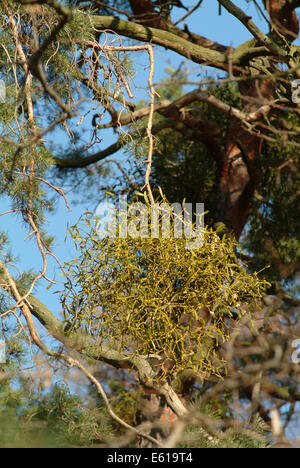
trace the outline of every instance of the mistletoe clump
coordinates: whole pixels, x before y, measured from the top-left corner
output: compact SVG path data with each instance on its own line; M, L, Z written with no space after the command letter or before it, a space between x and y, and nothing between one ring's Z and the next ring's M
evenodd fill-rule
M97 218L88 212L83 222L72 227L70 233L81 255L68 264L68 276L72 283L66 283L63 300L66 317L66 333L70 334L79 328L84 329L97 341L114 343L118 350L127 353L153 357L153 362L158 362L158 376L172 375L173 379L184 372L205 380L211 374L220 375L225 371L225 362L217 356L217 346L229 339L231 329L261 298L266 284L255 274L250 274L238 257L238 246L231 236L220 236L212 229L204 228L204 242L200 249L186 249L186 238L163 238L141 237L137 238L99 237ZM170 221L174 225L174 215Z

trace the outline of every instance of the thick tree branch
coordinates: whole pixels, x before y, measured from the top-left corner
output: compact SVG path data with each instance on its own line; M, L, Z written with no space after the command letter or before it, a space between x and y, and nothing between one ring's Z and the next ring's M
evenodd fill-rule
M98 29L109 29L120 35L140 41L147 42L151 44L156 44L164 47L190 59L197 63L206 64L212 64L221 69L226 69L226 57L223 53L198 45L194 44L189 41L178 36L174 33L151 27L144 26L133 22L123 20L119 18L111 16L92 16L91 14L90 18L94 27Z
M97 125L97 129L102 129L114 127L119 126L124 126L136 121L148 115L150 111L150 107L146 106L135 111L127 114L123 116L123 112L120 112L115 120L109 123ZM169 100L164 100L159 102L154 105L154 112L159 111L169 106L173 102Z
M247 42L243 48L239 47L237 51L233 50L229 60L229 48L222 52L212 49L208 43L204 46L191 42L189 35L182 37L178 35L177 31L168 31L146 26L111 16L95 16L91 15L90 20L96 29L109 29L122 36L144 42L159 45L175 52L197 63L214 66L216 68L229 71L229 63L233 67L233 71L240 72L244 71L240 67L244 65L254 57L261 56L275 55L282 58L286 58L289 54L277 46L268 36L263 34L257 29L257 35L262 46Z

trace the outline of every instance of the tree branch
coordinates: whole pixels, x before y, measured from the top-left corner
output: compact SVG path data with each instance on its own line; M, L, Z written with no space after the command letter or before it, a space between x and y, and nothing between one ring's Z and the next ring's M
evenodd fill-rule
M177 24L182 21L199 8L199 7L203 0L200 0L196 6L191 8L184 16L175 23L170 20L170 17L162 16L160 12L155 11L152 1L148 0L130 0L131 7L136 23L170 32L181 38L185 39L194 44L196 44L212 50L216 50L223 53L228 49L228 47L208 39L198 34L189 31L186 25L184 25L184 29L177 27Z
M199 45L193 44L189 41L180 37L174 33L155 28L145 26L128 21L123 20L119 18L111 16L95 16L91 15L90 19L94 27L98 29L109 29L120 35L140 41L147 42L151 44L156 44L164 47L190 59L197 63L214 64L217 68L226 69L226 57L223 53L203 47Z
M258 28L252 20L252 18L248 16L245 12L235 5L229 0L218 0L221 5L230 13L238 19L251 33L260 43L266 47L275 55L279 57L283 58L287 57L288 53L280 47Z

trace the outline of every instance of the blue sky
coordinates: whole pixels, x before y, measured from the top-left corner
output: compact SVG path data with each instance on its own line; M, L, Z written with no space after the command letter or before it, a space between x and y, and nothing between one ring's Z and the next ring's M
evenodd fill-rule
M218 0L204 0L202 7L187 20L190 31L197 33L224 44L236 46L252 37L242 24L222 8L222 16L218 16ZM66 236L67 227L74 224L86 210L95 211L95 202L82 203L78 205L73 204L71 195L69 201L72 211L68 211L62 198L58 197L57 206L54 214L50 214L48 218L48 233L55 236L54 252L62 263L73 258L76 252L72 243ZM32 238L25 240L28 234L23 230L22 221L14 215L0 216L0 231L8 231L12 246L13 254L17 256L19 260L17 266L23 271L29 268L41 269L41 257L33 242ZM171 64L175 68L182 62L183 57L155 46L155 74L154 81L157 82L164 74L165 66ZM50 291L46 291L47 281L41 281L35 293L56 315L60 308L58 298L52 293L57 289L61 289L60 285L51 287ZM247 13L252 16L257 25L266 32L267 28L264 21L259 17L253 4L249 4L244 0L234 2L239 6L246 9ZM50 257L47 276L59 280L59 272L54 261ZM0 213L10 209L9 201L5 197L0 200ZM63 145L67 144L61 132L52 133L51 137ZM103 148L114 142L111 131L101 144ZM144 86L147 79L147 71L136 78ZM178 18L184 14L184 10L179 10ZM117 156L122 158L121 150ZM196 66L194 69L197 73Z

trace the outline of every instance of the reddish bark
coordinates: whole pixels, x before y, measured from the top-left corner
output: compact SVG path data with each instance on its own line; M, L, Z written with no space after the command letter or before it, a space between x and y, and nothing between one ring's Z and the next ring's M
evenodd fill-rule
M220 172L219 185L222 215L221 220L233 231L236 237L239 238L247 221L254 192L259 183L260 177L260 172L257 165L257 159L261 149L262 139L252 135L242 127L241 122L233 121L229 129L228 142L222 168ZM271 22L271 30L276 30L283 35L289 40L293 41L299 32L299 22L291 1L283 0L264 0L265 6L269 14ZM239 86L243 98L248 101L243 110L247 112L255 110L265 102L273 101L275 90L273 83L267 80L254 80L248 88L244 85Z
M261 150L263 139L250 133L239 121L233 120L230 126L228 134L228 142L223 160L223 164L219 176L219 184L221 211L221 219L234 233L236 238L239 238L247 221L254 192L258 185L260 180L260 172L258 167L257 160ZM244 85L240 86L240 91L246 102L243 111L247 113L256 110L266 102L272 101L275 89L271 82L264 80L253 80L248 87Z
M273 29L277 30L289 40L294 40L298 36L299 30L299 23L296 12L294 11L295 7L291 1L287 0L264 0L264 4L269 14L269 15Z
M155 9L153 5L151 0L130 0L130 5L133 13L137 21L152 27L163 29L165 29L165 22L161 18L159 14Z

